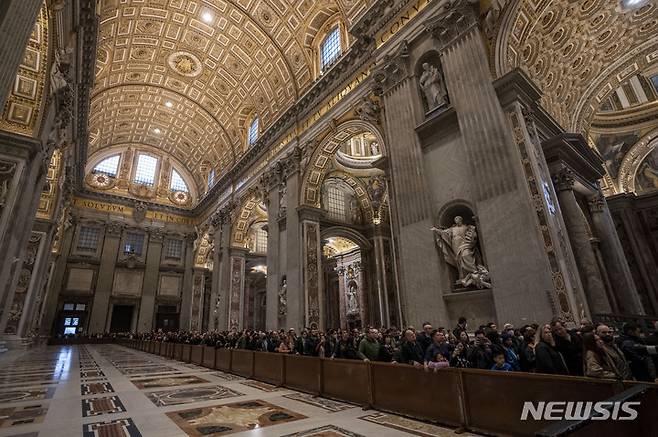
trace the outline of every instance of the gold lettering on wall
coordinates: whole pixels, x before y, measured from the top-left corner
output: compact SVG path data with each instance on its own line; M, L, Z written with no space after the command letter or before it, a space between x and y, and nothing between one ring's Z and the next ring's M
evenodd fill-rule
M122 205L108 203L86 199L74 198L73 201L73 206L77 208L90 209L103 212L114 213L120 214L131 218L133 212L133 208ZM194 225L199 222L193 218L157 211L147 211L145 218L154 221L186 225Z
M384 44L394 35L405 26L429 4L433 1L431 0L417 0L408 8L401 13L396 19L377 34L375 39L377 48L381 47Z

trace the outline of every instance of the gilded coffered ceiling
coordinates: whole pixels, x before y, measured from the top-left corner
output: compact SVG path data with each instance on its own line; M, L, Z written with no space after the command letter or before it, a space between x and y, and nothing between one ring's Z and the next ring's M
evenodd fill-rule
M497 66L499 75L516 67L524 69L543 91L543 104L567 131L586 132L593 116L612 91L628 78L658 63L658 6L654 0L639 1L621 0L520 0L508 2L499 37Z
M102 4L96 70L89 123L91 156L102 149L123 144L143 144L157 147L182 162L192 174L198 174L202 161L209 160L219 173L237 161L245 149L245 126L250 116L257 114L263 130L295 101L313 82L312 41L322 24L337 15L349 24L373 0L330 0L326 1L274 0L105 0Z

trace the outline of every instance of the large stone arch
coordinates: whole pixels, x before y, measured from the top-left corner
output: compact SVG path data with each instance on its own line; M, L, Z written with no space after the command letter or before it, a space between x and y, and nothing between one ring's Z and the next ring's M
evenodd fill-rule
M494 65L498 78L515 68L522 68L543 91L542 104L566 131L586 132L595 113L601 104L624 80L658 62L658 5L650 2L640 8L621 10L620 2L607 0L592 0L577 2L566 0L553 0L540 2L528 0L510 0L500 19L500 27L494 47L495 53Z
M387 156L387 147L383 137L380 131L374 124L361 120L348 120L338 126L331 132L324 137L316 148L312 155L307 168L304 173L300 196L300 204L319 208L321 205L321 188L330 166L331 161L334 155L344 141L359 133L367 131L371 132L377 139L380 145L380 149L383 156Z
M232 225L231 242L231 246L234 247L244 248L247 243L247 238L250 226L256 221L263 218L266 220L266 212L260 208L260 206L262 199L258 194L249 194L243 201L238 211L239 211Z
M645 135L636 143L632 147L625 155L620 166L616 189L620 192L636 192L636 188L635 184L637 172L641 164L647 156L654 148L658 147L658 128L652 130Z
M336 178L343 181L354 191L356 199L364 215L363 218L366 223L371 222L374 216L374 212L372 207L372 203L366 187L362 181L343 171L336 170L330 172L325 175L325 179L330 178Z

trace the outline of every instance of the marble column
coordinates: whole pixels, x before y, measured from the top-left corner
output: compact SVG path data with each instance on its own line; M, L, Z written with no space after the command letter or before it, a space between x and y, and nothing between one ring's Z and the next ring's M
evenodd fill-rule
M68 257L73 242L75 218L62 224L62 229L59 231L64 234L60 236L61 240L59 252L56 255L54 268L46 294L44 304L43 315L40 324L39 332L41 336L46 336L54 334L54 329L53 325L57 310L60 291L63 289Z
M117 222L112 222L106 225L106 232L103 246L98 274L96 282L96 286L93 298L88 333L93 334L106 332L105 331L114 278L115 267L118 257L121 236L123 225Z
M164 238L164 234L160 228L151 228L149 232L148 244L142 290L137 327L137 332L148 332L152 330L155 311L155 301L159 284L159 273L161 261Z
M245 303L244 299L245 281L245 267L246 257L248 250L244 248L230 248L230 285L229 292L228 321L227 329L236 329L240 330L244 326L243 313Z
M372 301L376 306L371 314L376 315L377 319L370 322L376 325L387 326L391 326L391 321L389 316L390 312L388 298L389 293L388 286L389 282L388 273L386 269L385 246L386 242L384 237L380 235L376 235L372 238L373 252L373 262L375 269L374 276L374 283L370 286L373 297Z
M620 311L625 314L638 315L645 313L639 296L619 238L605 198L601 192L589 199L589 205L594 229L600 240L600 249L612 287L616 295Z
M231 214L235 206L231 201L229 204L213 215L211 222L215 230L214 237L213 272L211 299L211 306L210 325L212 329L224 330L228 325L229 292L230 286L230 253L231 231Z
M40 282L40 275L44 274L41 268L43 255L48 249L44 247L47 237L43 232L38 232L32 231L28 243L24 261L23 261L16 285L7 295L5 311L4 311L0 320L0 332L5 335L13 335L17 337L24 337L24 333L25 318L29 313L29 303Z
M573 173L570 169L564 167L554 178L558 199L575 259L587 299L590 314L606 314L611 312L611 306L608 300L606 288L597 264L596 256L591 243L591 234L588 223L578 203L573 190L575 181Z
M201 268L193 268L191 289L187 292L191 297L191 303L189 306L189 327L184 327L181 329L188 329L194 331L200 330L202 325L203 307L206 303L203 302L203 298L205 289L205 271Z
M422 106L417 83L413 75L413 68L409 63L408 45L404 41L394 52L384 55L383 61L373 75L376 84L375 91L383 103L384 120L390 167L388 187L391 205L391 218L395 232L399 235L398 242L400 287L399 292L401 312L412 323L420 323L424 320L447 320L446 307L441 299L423 301L413 298L414 289L430 290L441 295L441 278L438 269L427 266L438 266L440 261L430 230L433 225L430 192L425 175L424 158L416 128L423 120Z
M321 261L321 243L320 226L319 221L325 211L315 208L303 206L298 208L299 217L301 222L302 230L303 287L304 316L303 321L303 326L322 330L325 329L324 300L323 280Z
M267 207L268 218L267 231L267 254L266 263L267 267L266 288L266 316L265 325L267 330L277 329L281 327L285 327L285 316L280 317L280 306L279 291L281 288L281 280L279 257L279 247L280 241L279 218L280 214L285 214L286 210L285 205L280 201L280 196L286 194L280 189L281 185L280 176L274 168L265 172L261 179L261 183L264 191L264 200ZM279 206L283 206L282 210Z
M286 256L287 304L286 327L299 329L303 327L305 322L305 311L304 286L302 272L302 230L298 207L300 203L299 191L300 192L301 175L299 171L293 171L288 174L286 181L286 231L285 250Z
M0 5L0 34L5 36L0 39L0 58L2 62L0 69L0 108L4 107L6 99L10 92L16 79L16 73L19 65L23 59L28 40L31 34L40 9L44 0L3 0Z
M192 318L193 298L195 290L195 286L193 278L194 274L194 241L199 237L194 233L185 234L184 271L182 282L181 298L179 328L185 330L191 329L192 323Z

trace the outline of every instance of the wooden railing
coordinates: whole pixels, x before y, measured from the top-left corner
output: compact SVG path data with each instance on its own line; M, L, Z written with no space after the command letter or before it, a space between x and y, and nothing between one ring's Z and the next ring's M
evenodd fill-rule
M148 352L153 351L161 355L308 393L407 416L489 434L507 436L532 436L554 423L541 420L519 420L525 401L604 401L638 384L631 381L619 381L514 372L495 372L484 370L447 368L435 373L426 372L407 365L324 358L189 345L132 340L125 343L132 348ZM658 425L658 384L649 384L643 396L638 419L630 422L614 422L615 435L657 435ZM564 435L577 436L591 435L591 427L584 427Z

